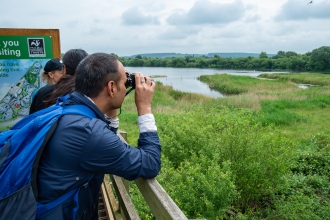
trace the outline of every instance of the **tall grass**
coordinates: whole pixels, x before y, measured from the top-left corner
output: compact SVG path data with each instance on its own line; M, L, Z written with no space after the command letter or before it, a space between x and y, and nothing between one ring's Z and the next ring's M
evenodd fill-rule
M330 79L329 74L313 73L301 73L293 74L284 73L280 74L262 74L258 76L262 78L273 79L278 79L295 82L295 83L308 84L317 85L321 86L330 85Z

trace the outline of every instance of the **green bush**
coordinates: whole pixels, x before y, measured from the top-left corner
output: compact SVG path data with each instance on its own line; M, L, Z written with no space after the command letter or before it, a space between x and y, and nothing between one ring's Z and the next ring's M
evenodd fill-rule
M304 152L300 154L300 155L295 166L292 167L293 174L294 173L301 173L305 175L316 175L314 174L323 175L330 175L330 153L328 152Z
M313 134L311 141L311 145L318 150L323 151L330 151L330 134L322 133L318 133L314 135Z
M330 177L330 135L322 133L318 133L320 134L313 135L310 145L312 150L300 153L297 159L295 164L293 165L291 169L293 173L299 173L305 175L318 175Z
M224 163L228 163L233 179L236 188L240 195L236 201L236 205L243 206L258 203L259 197L274 194L284 183L282 176L289 171L289 167L293 143L284 135L274 128L269 126L265 127L256 121L252 112L247 110L232 109L216 110L212 109L204 110L206 109L196 107L195 111L182 114L175 114L167 116L161 116L159 120L159 129L164 155L170 160L174 167L173 174L175 176L175 172L182 172L182 167L189 166L194 172L198 171L190 164L200 164L196 158L208 158L210 166L215 167L214 160L217 161L217 166L221 167ZM194 194L189 191L189 188L185 188L187 194ZM200 171L199 171L195 178L198 178L199 174L203 178ZM182 196L178 198L173 196L179 202ZM207 113L212 111L212 115Z
M277 195L273 200L273 208L269 213L268 218L291 219L330 219L330 187L329 182L330 172L329 135L322 133L320 133L313 136L309 144L309 150L304 151L299 153L296 159L296 162L292 164L292 174L287 175L283 178L287 181L287 186L280 190Z
M299 194L301 195L295 195L287 197L289 198L282 197L275 201L275 210L271 212L267 219L271 219L304 220L310 220L308 219L319 220L330 219L330 204L328 200L323 200L319 198L312 196L308 196Z
M189 219L191 218L223 219L228 208L238 195L233 182L229 164L224 163L221 167L217 162L216 158L212 159L206 157L202 155L200 157L193 155L190 160L186 160L176 169L172 168L168 169L163 169L161 173L157 178L158 180L176 203Z

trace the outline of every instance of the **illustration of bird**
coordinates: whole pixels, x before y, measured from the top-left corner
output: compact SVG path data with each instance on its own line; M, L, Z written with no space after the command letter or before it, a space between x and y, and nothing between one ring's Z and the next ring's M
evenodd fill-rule
M307 5L310 4L314 3L312 2L314 1L310 1Z

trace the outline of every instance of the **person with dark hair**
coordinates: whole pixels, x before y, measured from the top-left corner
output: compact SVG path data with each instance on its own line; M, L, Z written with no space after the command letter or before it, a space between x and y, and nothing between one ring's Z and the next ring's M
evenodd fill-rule
M140 133L137 147L133 147L124 143L111 127L106 119L105 114L110 118L117 117L117 110L121 107L126 95L127 76L123 65L115 56L103 53L96 53L88 56L80 62L76 70L75 79L75 91L61 104L66 105L85 105L95 113L95 118L90 118L80 115L64 115L58 120L56 129L45 147L40 160L37 177L38 189L38 202L47 203L79 187L79 191L73 196L65 200L62 204L40 217L40 220L53 219L98 219L98 203L99 191L105 174L113 174L129 180L133 180L141 177L150 178L157 176L161 168L161 148L154 117L151 110L151 104L156 84L139 72L135 73L135 103L138 115L137 120Z
M64 76L65 79L63 80L67 81L67 80L70 76L74 76L76 68L81 60L87 56L87 52L81 49L71 49L65 53L62 59L63 63L62 65L63 69L64 75L57 79L55 83L51 85L47 85L38 90L38 91L33 98L30 108L30 110L29 114L31 114L35 112L43 109L51 105L50 102L50 98L51 94L54 90L58 83L62 84L64 83L60 83L60 82ZM64 87L61 86L62 92L59 96L67 94L70 93L65 91L71 91L72 87ZM56 100L57 96L56 97L56 98L52 98L52 100ZM45 66L46 69L48 63Z
M45 107L48 107L55 104L58 97L63 96L67 94L72 94L70 93L74 92L75 82L75 77L71 75L67 74L61 78L61 79L55 86L49 97L42 101L44 102Z
M65 53L62 59L64 64L65 72L65 73L74 77L76 69L81 60L85 58L88 54L85 50L79 49L71 49Z

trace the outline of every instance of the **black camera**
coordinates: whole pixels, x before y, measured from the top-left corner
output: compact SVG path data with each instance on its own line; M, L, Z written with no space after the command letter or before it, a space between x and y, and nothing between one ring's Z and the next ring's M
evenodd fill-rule
M133 88L131 89L135 89L135 84L136 86L135 81L135 73L130 73L126 72L127 80L125 83L126 88L131 87Z
M126 75L127 79L125 83L125 87L127 88L131 87L126 93L127 96L131 91L135 89L136 85L135 77L135 73L130 73L126 72ZM152 82L155 82L153 81L155 80L151 79Z

